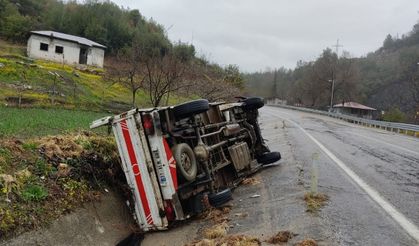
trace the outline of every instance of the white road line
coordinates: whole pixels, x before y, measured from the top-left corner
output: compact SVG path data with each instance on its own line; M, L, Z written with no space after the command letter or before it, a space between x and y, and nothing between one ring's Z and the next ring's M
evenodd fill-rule
M365 130L370 132L374 132L391 136L394 136L399 138L403 138L403 140L413 141L418 143L419 141L417 138L410 136L405 135L398 133L392 132L378 128L370 127L359 125L342 120L312 113L300 111L290 109L286 109L285 110L297 112L303 114L309 114L314 118L316 118L326 120L342 125L350 127L356 129ZM268 107L264 108L266 111L266 108L273 109L285 109L279 107L271 106L268 105ZM285 114L291 116L291 115L285 112L281 111L282 114ZM269 112L272 113L274 112Z
M351 132L350 134L365 138L371 140L378 142L383 143L398 149L404 151L417 155L419 155L419 152L414 151L397 145L389 143L383 140L373 138L369 137L359 134ZM280 114L284 114L291 117L292 115L289 114L285 112L281 112ZM360 129L359 128L349 125L347 126L349 126L356 129ZM266 113L275 114L274 112L270 111L269 113L269 111Z
M401 150L404 151L412 153L416 155L419 155L419 152L414 151L397 145L389 143L385 141L369 137L359 134L351 132L351 133L348 134L354 135L368 139L378 142L386 144L393 147Z
M318 146L328 157L332 160L361 188L379 205L381 206L383 210L395 220L409 235L419 243L419 228L401 213L375 190L364 181L343 162L339 159L330 151L322 144L304 129L294 121L285 118L278 116L292 123L298 128ZM277 116L276 114L272 116Z

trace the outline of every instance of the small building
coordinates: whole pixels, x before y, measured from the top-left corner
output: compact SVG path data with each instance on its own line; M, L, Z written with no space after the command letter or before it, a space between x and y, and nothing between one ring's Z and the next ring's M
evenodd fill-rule
M271 105L285 105L287 104L287 100L283 100L278 98L271 97L273 98L265 98L266 104Z
M27 44L27 53L30 58L39 59L43 59L72 65L76 65L80 64L85 65L89 65L99 67L103 67L104 60L105 46L85 38L67 34L51 31L32 31Z
M376 111L376 109L354 102L342 102L344 103L334 105L333 108L332 112L337 113L339 113L353 116L361 118L372 119L375 111Z

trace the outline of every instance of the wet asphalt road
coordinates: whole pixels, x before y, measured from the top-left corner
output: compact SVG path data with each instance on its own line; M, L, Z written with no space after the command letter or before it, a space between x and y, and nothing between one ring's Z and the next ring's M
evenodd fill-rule
M319 168L319 190L330 197L329 204L318 214L322 224L333 237L333 242L343 245L417 245L418 243L396 222L365 192L328 157L297 126L289 121L290 120L299 125L338 158L346 164L349 168L415 225L419 225L419 139L389 132L359 126L323 116L296 111L273 107L265 107L261 112L262 122L281 121L287 135L286 140L290 142L293 149L296 162L303 164L305 186L308 187L310 165L313 153L320 153Z
M349 168L415 225L419 225L419 139L379 130L359 126L332 118L274 107L266 106L260 110L260 122L263 135L272 151L280 151L282 155L279 165L264 169L253 176L262 182L255 185L242 185L235 189L233 194L232 209L229 215L229 234L249 234L264 240L281 230L288 230L298 235L286 245L293 245L304 238L313 238L321 245L419 245L416 241L386 212L317 146L298 126L302 128L344 163ZM198 219L193 219L167 231L147 234L142 245L181 245L199 238L202 229L210 226L211 222ZM310 190L311 170L313 161L312 157L313 153L320 153L317 163L319 172L318 183L320 192L328 195L330 199L325 207L316 214L307 213L303 196ZM252 195L261 195L252 199ZM244 214L248 216L236 216Z

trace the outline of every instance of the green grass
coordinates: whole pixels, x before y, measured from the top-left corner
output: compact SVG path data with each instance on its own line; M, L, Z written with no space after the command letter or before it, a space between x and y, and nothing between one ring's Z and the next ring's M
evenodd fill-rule
M15 55L24 56L26 53L26 46L22 45L14 44L9 43L3 40L0 40L0 55Z
M58 134L65 132L88 129L90 123L94 120L109 115L108 113L103 113L83 111L60 109L20 108L22 109L5 107L0 107L0 137L5 136L22 138ZM24 146L29 149L33 148L33 146Z
M30 184L23 190L21 194L22 198L26 201L39 201L45 199L48 195L48 191L42 186L38 185Z
M23 84L30 87L23 91L22 96L24 106L39 107L49 107L64 106L68 108L72 108L76 107L85 109L96 110L101 109L102 105L108 102L118 102L123 104L127 104L127 110L129 107L130 97L130 93L128 89L121 86L112 86L100 76L80 71L73 67L52 62L46 61L36 61L29 63L22 58L16 57L0 57L0 61L3 65L0 69L0 102L7 104L17 104L9 101L10 97L18 97L19 92L17 88ZM58 72L64 79L58 79L55 88L59 95L55 95L55 105L52 104L52 90L55 78L50 72ZM138 104L147 104L147 98L141 97ZM24 101L31 101L29 104ZM24 61L24 64L19 63Z
M19 95L18 87L23 85L30 86L22 92L23 104L27 107L52 107L63 106L67 108L78 108L90 110L99 110L104 108L103 104L108 110L115 101L123 107L116 108L116 111L126 110L130 108L131 96L129 89L117 84L113 85L108 81L104 80L102 76L79 70L75 67L44 60L30 60L23 56L22 52L18 52L22 48L9 44L0 40L0 62L2 65L0 68L0 104L16 105L16 102L11 100ZM146 107L150 106L149 97L141 90L137 96L137 105L140 107ZM55 96L55 105L52 104L52 97L51 93L55 78L49 72L56 72L61 75L64 79L58 79L56 85L56 91L60 94ZM89 69L104 73L103 69L95 68Z

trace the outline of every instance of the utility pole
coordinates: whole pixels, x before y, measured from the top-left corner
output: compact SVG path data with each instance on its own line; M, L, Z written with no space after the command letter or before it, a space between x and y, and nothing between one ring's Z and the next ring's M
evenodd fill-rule
M335 74L337 73L336 71L338 67L337 68L337 64L339 61L339 48L343 47L344 46L339 43L339 39L337 39L337 41L335 45L332 45L332 47L335 47L335 50L337 58L334 70L334 73L332 74L332 78L331 80L327 80L331 83L332 83L331 93L330 104L329 111L331 112L333 108L334 91L334 87L336 78Z
M329 112L331 112L333 108L333 104L334 92L334 88L335 80L333 79L331 80L329 80L327 81L332 83L331 97L330 104Z
M339 39L337 39L337 41L335 45L332 45L332 47L335 47L335 51L338 58L339 56L339 48L344 46L340 44L339 43Z
M277 96L277 69L275 69L274 72L273 87L273 97L276 98Z

